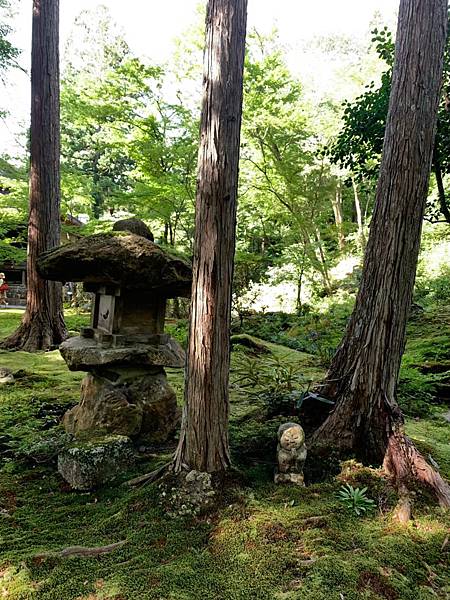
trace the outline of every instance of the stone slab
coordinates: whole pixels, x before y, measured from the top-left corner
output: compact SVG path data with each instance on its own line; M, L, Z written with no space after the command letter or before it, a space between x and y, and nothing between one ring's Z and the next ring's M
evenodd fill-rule
M127 347L103 347L92 339L79 336L70 338L61 344L59 349L70 370L75 371L87 371L107 366L119 365L142 366L153 366L183 368L185 363L185 352L174 338L168 338L167 343L158 345L138 344Z

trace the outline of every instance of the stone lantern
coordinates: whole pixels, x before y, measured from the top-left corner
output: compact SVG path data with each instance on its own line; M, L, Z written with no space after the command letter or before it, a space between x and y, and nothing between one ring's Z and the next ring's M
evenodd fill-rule
M65 414L63 422L67 432L76 436L115 434L139 438L151 442L163 442L172 434L178 423L179 415L174 391L167 383L165 367L183 368L185 359L184 351L176 341L163 332L167 299L179 296L189 296L192 276L191 267L183 260L169 254L146 237L125 231L83 237L74 243L47 251L39 257L38 268L41 276L50 280L83 282L85 290L94 294L90 326L82 328L80 336L67 339L60 347L60 351L70 370L88 371L81 385L81 401Z

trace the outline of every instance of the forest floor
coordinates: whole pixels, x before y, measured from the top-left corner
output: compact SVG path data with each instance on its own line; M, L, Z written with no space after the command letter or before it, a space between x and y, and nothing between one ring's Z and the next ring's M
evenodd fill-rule
M0 364L17 372L16 383L0 388L0 598L19 600L267 600L436 599L450 596L449 559L449 518L419 489L415 499L414 521L402 528L391 519L396 494L378 471L349 462L338 477L302 488L276 486L272 483L275 453L275 434L280 418L262 419L263 403L240 386L243 376L251 380L259 363L261 385L284 367L284 379L296 379L298 367L305 382L318 380L324 370L321 357L267 342L272 357L250 356L244 348L236 346L232 359L232 415L230 436L234 460L245 476L218 510L200 517L170 518L164 511L155 484L133 489L120 484L90 493L72 492L58 474L54 462L40 462L40 447L59 431L58 419L67 407L77 402L82 373L70 373L57 352L32 354L0 352ZM430 455L446 477L450 477L450 424L443 418L448 411L450 358L450 314L425 314L410 325L408 346L402 369L401 392L408 418L407 431L426 455ZM336 496L344 481L369 488L367 494L376 502L377 509L362 518L345 508ZM97 557L68 558L38 556L76 545L91 547L106 545L121 541L127 542L109 554ZM151 470L166 460L172 450L166 447L156 459L142 456L135 468L121 475L121 481ZM0 311L0 339L17 325L21 311ZM76 332L88 317L71 314L66 318L70 329ZM168 376L181 398L182 374L172 371Z

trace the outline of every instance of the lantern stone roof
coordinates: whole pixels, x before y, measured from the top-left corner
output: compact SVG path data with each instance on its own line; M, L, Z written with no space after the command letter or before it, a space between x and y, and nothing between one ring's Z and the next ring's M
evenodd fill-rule
M76 242L56 247L43 253L39 256L37 265L39 274L46 279L57 281L79 281L87 284L113 286L145 292L153 292L165 297L189 296L192 277L192 267L184 260L168 253L158 245L140 235L132 234L128 232L113 232L82 237Z

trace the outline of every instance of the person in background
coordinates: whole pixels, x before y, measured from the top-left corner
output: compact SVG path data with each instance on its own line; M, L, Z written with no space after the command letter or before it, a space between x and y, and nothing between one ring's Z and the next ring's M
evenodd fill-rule
M4 273L0 273L0 306L7 306L6 293L8 289L9 286L6 282L5 274Z

